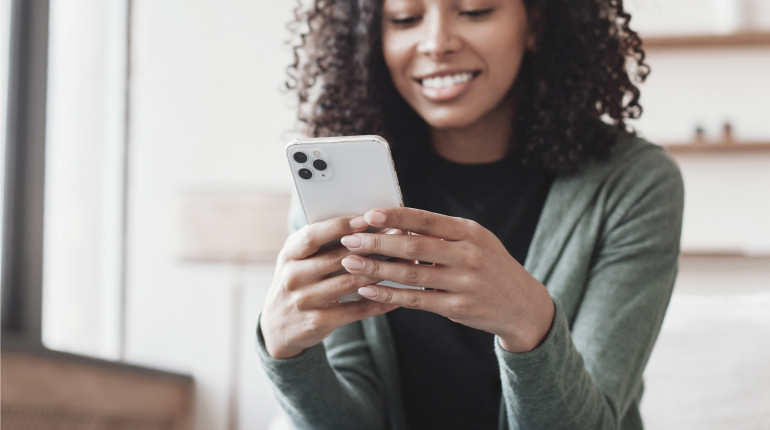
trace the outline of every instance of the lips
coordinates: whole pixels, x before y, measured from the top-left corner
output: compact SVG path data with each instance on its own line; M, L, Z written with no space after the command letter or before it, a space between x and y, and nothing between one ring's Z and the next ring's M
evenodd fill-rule
M457 98L468 89L480 72L464 71L460 72L448 72L437 74L426 75L423 77L414 79L418 84L423 95L427 98L435 102L445 102Z

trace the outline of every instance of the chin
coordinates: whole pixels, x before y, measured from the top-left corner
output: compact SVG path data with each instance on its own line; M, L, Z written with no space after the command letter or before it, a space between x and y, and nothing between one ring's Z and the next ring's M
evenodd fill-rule
M439 110L423 111L418 111L418 113L426 122L429 126L438 129L444 129L463 128L471 125L479 119L482 116L476 112L471 112L463 110L457 110L453 109L449 110L445 109L437 109Z

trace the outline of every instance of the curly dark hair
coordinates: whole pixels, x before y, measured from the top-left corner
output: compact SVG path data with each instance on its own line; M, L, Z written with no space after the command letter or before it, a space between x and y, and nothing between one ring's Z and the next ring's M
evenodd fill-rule
M537 47L525 54L517 81L520 90L514 126L515 151L521 162L559 173L575 172L589 157L606 158L621 134L636 134L625 122L640 117L639 90L632 81L643 82L649 73L641 40L629 26L631 15L623 9L623 0L524 0L528 11L537 17ZM316 0L308 11L297 6L295 13L293 48L295 61L288 68L287 88L297 91L299 102L298 119L307 126L306 133L313 136L380 134L391 142L396 162L409 158L410 151L425 147L428 140L427 125L396 91L383 57L381 41L382 0Z

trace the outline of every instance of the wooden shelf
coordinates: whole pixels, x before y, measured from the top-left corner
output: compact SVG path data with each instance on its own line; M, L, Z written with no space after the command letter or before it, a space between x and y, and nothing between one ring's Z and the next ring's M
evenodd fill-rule
M696 251L692 250L683 250L681 254L681 258L690 260L695 259L717 259L722 260L729 259L748 260L757 261L770 260L770 254L749 254L739 251L711 250L713 251L705 250L700 250Z
M646 37L642 36L643 48L647 49L667 49L722 48L763 47L770 48L770 32L766 31L749 31L730 34L712 34L669 36L652 36Z
M742 142L738 143L720 142L692 142L688 143L674 143L663 145L671 153L710 153L714 152L723 153L765 152L770 150L770 142Z

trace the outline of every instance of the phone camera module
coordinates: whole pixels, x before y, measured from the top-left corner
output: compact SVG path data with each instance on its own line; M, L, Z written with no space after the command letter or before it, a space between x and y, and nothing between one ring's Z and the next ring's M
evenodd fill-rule
M307 180L311 179L313 175L312 171L306 168L303 168L298 171L299 176L303 179Z
M320 171L326 170L328 166L326 162L320 159L317 159L312 162L314 168Z
M293 157L296 162L301 163L305 163L308 159L307 155L303 152L299 151L293 154Z

